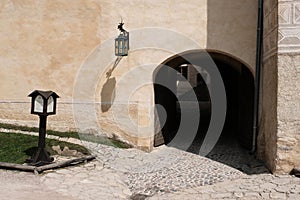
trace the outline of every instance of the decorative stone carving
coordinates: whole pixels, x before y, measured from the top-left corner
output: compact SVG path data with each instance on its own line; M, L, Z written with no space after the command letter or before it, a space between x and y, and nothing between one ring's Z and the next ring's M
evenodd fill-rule
M300 1L298 0L294 0L290 1L279 1L279 9L278 13L279 17L279 26L278 41L279 53L296 52L300 52Z

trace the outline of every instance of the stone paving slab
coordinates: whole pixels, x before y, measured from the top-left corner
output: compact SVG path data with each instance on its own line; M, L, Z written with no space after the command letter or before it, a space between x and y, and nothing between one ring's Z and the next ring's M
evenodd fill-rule
M3 200L38 200L42 199L49 200L55 199L75 200L75 199L62 193L58 191L54 191L44 187L40 182L39 177L33 174L25 172L8 171L4 170L0 170L0 199Z
M98 161L93 161L82 166L67 168L55 171L54 173L50 172L44 175L40 179L42 184L46 186L49 190L58 191L69 196L75 197L79 199L99 199L103 198L108 199L125 199L132 194L126 185L122 180L122 177L114 171L108 168L104 168L102 163Z

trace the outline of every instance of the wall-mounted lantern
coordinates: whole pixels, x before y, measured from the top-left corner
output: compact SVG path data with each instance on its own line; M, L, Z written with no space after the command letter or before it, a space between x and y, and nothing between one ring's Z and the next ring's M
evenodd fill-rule
M115 38L115 55L118 56L126 56L128 55L129 45L129 32L126 31L123 27L124 23L123 22L119 23L118 28L120 31L119 37Z
M40 119L39 126L39 134L38 149L37 151L29 161L31 165L43 165L51 163L54 160L49 155L45 148L46 128L47 116L56 114L56 106L57 98L60 98L59 97L55 92L49 91L44 91L36 90L29 94L29 97L31 97L31 114L34 114L39 115Z

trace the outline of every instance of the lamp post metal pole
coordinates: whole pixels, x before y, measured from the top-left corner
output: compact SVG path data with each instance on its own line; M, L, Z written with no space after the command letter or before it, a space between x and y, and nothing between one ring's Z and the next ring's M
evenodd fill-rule
M45 147L47 146L45 145L46 139L46 131L47 115L40 115L39 130L39 134L38 149L35 155L31 164L34 165L42 165L51 163L53 160L54 159L50 157Z
M46 130L47 116L43 115L40 115L39 118L40 118L39 127L39 135L38 148L45 148L45 144L46 140L45 141L46 134Z

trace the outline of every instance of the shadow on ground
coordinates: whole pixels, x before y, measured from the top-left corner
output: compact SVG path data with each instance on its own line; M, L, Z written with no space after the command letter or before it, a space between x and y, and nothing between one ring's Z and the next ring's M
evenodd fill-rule
M233 138L221 136L221 137L213 149L206 157L213 160L224 164L239 170L249 175L254 174L258 174L269 173L263 162L259 160L252 154L247 150L242 147L237 140ZM197 138L193 143L188 150L188 152L199 154L199 147L203 142Z

